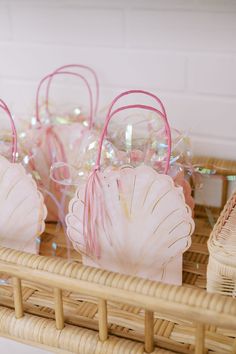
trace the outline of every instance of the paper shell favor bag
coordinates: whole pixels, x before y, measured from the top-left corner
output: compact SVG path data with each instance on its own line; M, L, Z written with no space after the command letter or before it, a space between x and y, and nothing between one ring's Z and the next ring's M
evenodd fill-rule
M37 237L44 231L45 223L44 223L47 213L41 193L38 191L37 186L31 175L26 173L25 169L20 163L16 163L17 147L17 135L13 119L7 105L0 99L0 107L9 117L11 122L13 142L12 149L12 161L10 162L4 157L0 155L0 234L0 246L16 249L32 253L38 253L38 246Z
M135 93L139 93L153 97L159 104L159 100L155 95L139 90L125 92L116 97L110 106L100 140L96 166L90 175L86 183L80 185L69 205L69 212L66 218L68 236L72 242L75 249L83 253L83 263L92 266L102 268L116 272L134 275L171 284L182 284L182 254L191 245L191 235L194 229L194 225L190 207L186 205L182 187L176 187L171 177L167 175L171 153L171 136L167 116L154 107L140 104L123 106L117 109L112 108L120 98ZM150 166L142 165L135 167L125 165L118 168L108 167L102 170L100 164L102 145L109 122L120 111L137 108L154 112L160 115L164 121L168 144L168 151L166 159L165 174L159 174Z
M75 146L78 146L83 138L92 128L93 122L93 118L97 111L99 95L99 86L97 77L94 70L85 65L75 64L71 64L60 67L40 81L36 94L36 125L28 130L24 144L24 147L28 153L29 157L28 169L34 176L40 189L42 190L48 210L47 221L54 221L63 220L63 216L67 208L67 199L65 187L50 179L50 169L52 165L58 162L73 165L75 159L78 159L78 153L75 154ZM88 116L76 117L77 120L66 117L61 117L53 116L49 109L49 93L52 81L56 76L70 76L79 78L85 84L89 97L89 112ZM45 101L46 115L42 116L40 110L39 99L42 86L46 83L46 99ZM87 79L79 73L74 71L76 69L82 69L92 74L97 91L93 92ZM69 171L65 166L63 170L54 172L57 174L62 171L65 177L69 178ZM56 180L60 178L56 174Z

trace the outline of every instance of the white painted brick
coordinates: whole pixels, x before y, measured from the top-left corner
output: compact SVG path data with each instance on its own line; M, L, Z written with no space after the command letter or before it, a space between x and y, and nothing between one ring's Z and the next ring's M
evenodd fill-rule
M188 63L188 85L190 90L196 92L203 93L207 93L221 95L231 95L236 96L236 54L224 55L203 54L201 55L193 55L189 56Z
M236 125L235 121L236 103L236 99L212 97L197 96L184 94L182 95L158 94L165 104L170 122L170 124L186 131L192 134L199 135L203 135L206 137L212 137L224 139L231 139L236 141Z
M140 87L176 90L183 90L185 86L185 56L177 54L164 53L160 53L156 51L149 51L101 48L93 48L69 47L17 44L18 45L10 44L0 44L0 50L2 54L0 57L0 75L8 76L14 78L30 78L39 79L46 74L58 66L66 63L77 62L90 65L98 72L103 86L114 87L136 88Z
M193 8L197 9L201 9L203 11L218 11L229 12L236 11L236 4L235 0L199 0L195 1L189 1L193 3L194 3L195 7Z
M220 139L212 139L209 133L209 136L205 137L197 136L193 136L191 137L193 152L195 155L208 156L225 159L231 159L235 161L236 140Z
M15 2L11 9L13 32L13 40L34 42L74 44L99 46L100 45L110 46L114 45L118 46L122 46L124 40L123 29L123 14L121 10L91 9L87 9L76 7L67 7L65 1L65 6L57 7L40 6L36 4L35 6L24 6L19 2L18 6Z
M164 49L171 50L186 50L190 51L203 50L216 50L220 51L229 50L229 51L236 50L236 42L235 38L236 28L236 13L210 12L176 11L154 11L134 10L128 12L127 19L127 42L130 47L143 47Z
M45 6L48 8L68 7L81 8L93 8L114 9L125 8L126 6L130 6L130 3L134 2L132 1L134 0L118 0L120 1L114 0L61 0L40 0L40 7L41 5ZM37 0L20 0L22 5L38 6L39 5L39 1ZM19 0L7 0L13 5L17 5L19 4Z
M172 54L166 54L156 51L126 50L128 51L123 51L108 53L108 58L104 58L105 66L101 57L101 65L100 70L103 71L103 76L106 77L106 81L109 86L131 88L155 88L175 90L183 90L185 87L185 57L174 53Z
M0 40L9 40L11 37L11 31L9 17L7 6L5 2L0 3Z
M19 78L24 79L40 79L44 75L51 71L58 66L64 63L64 59L67 64L68 55L63 50L59 53L51 46L33 45L35 44L30 45L14 43L0 44L0 50L1 54L0 59L0 75L17 79ZM74 57L72 55L72 62Z
M181 10L179 9L187 10L210 11L218 11L231 12L236 10L236 4L235 0L118 0L76 0L40 0L40 4L46 5L50 7L66 6L100 7L101 8L140 8L144 9L175 10ZM21 4L37 4L39 0L21 0ZM8 0L8 2L14 3L18 3L20 0Z
M204 10L213 11L222 11L227 12L227 11L231 12L236 10L236 4L235 0L191 0L144 0L128 0L127 2L135 8L152 9L157 9L162 10L160 9L177 10L198 10L206 11Z
M37 83L35 82L26 82L15 80L8 80L2 79L0 83L1 97L8 105L12 113L20 119L24 119L30 116L34 110L35 102L36 87Z

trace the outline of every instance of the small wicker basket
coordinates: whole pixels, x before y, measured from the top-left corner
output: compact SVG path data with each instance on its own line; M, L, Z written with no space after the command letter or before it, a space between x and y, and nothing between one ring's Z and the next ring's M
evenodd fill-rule
M225 206L216 224L215 225L208 242L209 254L209 262L207 270L207 290L210 292L214 292L226 295L236 296L236 192L235 192Z

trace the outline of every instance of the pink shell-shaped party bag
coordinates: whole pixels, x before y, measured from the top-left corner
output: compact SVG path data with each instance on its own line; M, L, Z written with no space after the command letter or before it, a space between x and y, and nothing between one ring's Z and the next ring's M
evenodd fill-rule
M17 138L15 126L10 112L6 104L0 99L0 106L8 115L11 121L13 137L12 158L12 162L10 162L4 157L0 155L0 241L0 245L6 247L17 249L32 253L38 253L38 247L39 243L37 239L40 234L44 231L45 226L44 222L47 214L47 210L44 204L43 198L41 194L38 190L35 182L30 174L27 174L23 166L19 163L15 163L17 152Z
M191 245L191 235L194 229L194 224L191 214L191 209L186 205L182 187L175 186L171 177L166 174L169 168L171 149L171 139L170 130L166 115L155 108L141 104L124 106L113 110L113 106L121 97L135 93L140 93L150 96L159 102L158 98L154 95L142 90L133 90L121 94L113 101L109 109L103 131L101 135L96 166L90 175L87 182L78 187L74 198L70 201L68 214L66 218L67 233L76 250L82 252L84 264L126 274L130 274L174 284L182 284L182 254ZM152 167L143 165L138 167L124 166L102 170L100 166L100 161L102 145L110 119L119 112L133 108L138 108L152 111L159 114L165 123L168 145L168 154L166 161L165 174L159 174Z
M61 162L73 164L73 161L79 157L75 156L76 147L86 131L92 128L93 117L96 113L98 105L99 93L98 79L95 72L90 68L86 66L77 64L71 64L60 67L52 73L46 76L41 80L37 90L36 99L36 127L29 130L27 136L25 147L30 157L29 165L29 170L36 178L37 184L43 192L45 197L45 201L48 211L47 221L56 221L61 217L63 220L63 214L67 209L67 203L66 188L50 179L50 168L54 163ZM74 76L81 79L85 84L88 90L90 102L89 106L90 110L89 114L88 121L75 122L66 124L54 124L48 105L50 84L53 78L62 75ZM46 110L48 117L46 122L42 122L40 115L39 102L40 90L45 82L47 83L46 96ZM68 70L72 68L78 68L88 70L94 77L96 88L96 92L94 95L86 78L82 75L73 71ZM68 174L68 169L65 167L63 172L65 176Z

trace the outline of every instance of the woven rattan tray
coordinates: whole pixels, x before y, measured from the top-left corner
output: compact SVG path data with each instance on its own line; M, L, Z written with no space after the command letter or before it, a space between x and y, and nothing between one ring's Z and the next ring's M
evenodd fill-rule
M67 255L65 236L54 224L48 224L41 245L41 257L0 247L0 268L3 273L7 283L0 286L0 335L43 348L53 352L86 354L101 353L135 353L151 352L160 353L236 353L236 299L215 294L207 294L205 290L206 284L206 268L208 260L207 241L212 228L202 208L196 208L195 220L196 227L191 248L184 254L183 275L183 287L167 285L82 266L79 255L71 249L70 260L65 260ZM211 210L216 221L220 209Z
M235 191L226 204L217 222L214 227L208 242L208 247L210 255L207 273L207 287L208 291L225 295L236 296L236 193Z

